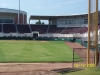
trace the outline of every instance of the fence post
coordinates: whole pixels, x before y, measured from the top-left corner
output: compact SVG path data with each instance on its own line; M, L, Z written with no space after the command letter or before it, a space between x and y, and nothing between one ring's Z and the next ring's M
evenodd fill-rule
M72 66L74 69L74 48L73 51L73 61Z

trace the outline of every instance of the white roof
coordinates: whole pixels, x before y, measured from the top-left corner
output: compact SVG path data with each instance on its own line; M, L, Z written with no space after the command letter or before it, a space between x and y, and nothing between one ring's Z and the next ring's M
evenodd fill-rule
M4 8L0 8L0 14L1 12L4 13L19 13L19 10L13 9ZM20 9L20 13L24 14L28 14L24 11L21 11Z

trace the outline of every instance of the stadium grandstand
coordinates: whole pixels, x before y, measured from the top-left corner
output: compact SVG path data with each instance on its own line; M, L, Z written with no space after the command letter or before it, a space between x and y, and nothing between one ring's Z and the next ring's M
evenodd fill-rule
M36 39L47 38L45 39L50 38L48 39L52 38L56 40L58 39L56 38L64 38L61 40L65 40L67 38L81 38L83 40L87 41L87 36L88 26L87 28L88 22L88 14L79 14L71 15L55 16L45 16L41 15L43 16L37 15L30 15L29 20L29 25L27 22L27 13L23 11L20 11L20 15L18 15L19 10L12 9L0 8L0 38L3 39L18 39L16 38L25 39L31 39L35 38ZM30 24L31 19L32 20L37 20L39 21L44 20L48 20L48 24ZM20 19L20 21L18 24L18 20ZM100 23L100 18L99 21L98 26ZM99 15L100 17L100 13L99 11ZM99 28L100 30L100 25ZM99 32L99 30L97 31ZM99 35L99 33L97 34Z

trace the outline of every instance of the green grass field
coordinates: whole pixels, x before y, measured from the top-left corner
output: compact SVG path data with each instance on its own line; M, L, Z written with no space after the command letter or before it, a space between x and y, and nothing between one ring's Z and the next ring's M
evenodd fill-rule
M1 40L0 43L0 62L71 62L72 60L72 51L70 47L65 44L65 42L61 41L34 41L30 40L32 41L28 41L22 40L24 41L8 40ZM80 58L75 61L79 61L82 59L76 54L75 53L75 57Z

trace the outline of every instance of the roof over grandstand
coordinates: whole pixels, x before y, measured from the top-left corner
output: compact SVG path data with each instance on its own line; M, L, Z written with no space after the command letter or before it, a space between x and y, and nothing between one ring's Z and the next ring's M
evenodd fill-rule
M42 19L43 20L54 19L61 18L74 17L78 17L78 16L82 17L86 15L88 15L88 13L84 13L82 14L77 14L65 15L54 15L56 16L50 15L51 16L47 15L30 15L29 19L32 20L37 20ZM100 10L99 13L100 15Z
M82 14L78 14L68 15L64 15L54 16L42 15L32 15L28 18L31 20L36 20L40 19L45 20L55 18L55 19L58 18L65 18L70 17L83 16L88 14L86 13Z

